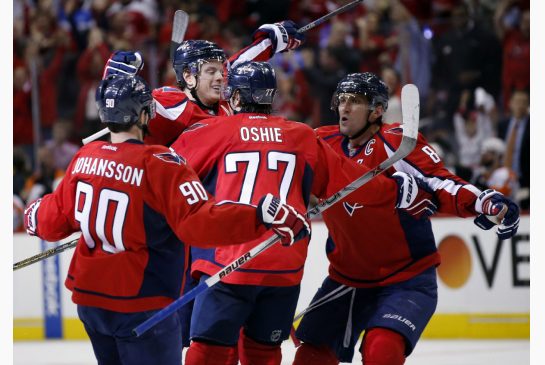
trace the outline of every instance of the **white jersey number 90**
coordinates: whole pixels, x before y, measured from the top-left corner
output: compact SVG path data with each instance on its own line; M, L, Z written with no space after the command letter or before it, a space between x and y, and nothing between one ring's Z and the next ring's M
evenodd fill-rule
M202 184L198 181L189 181L191 182L186 182L180 185L179 188L182 193L186 198L189 205L192 205L196 203L200 200L206 201L208 198L207 194Z
M78 181L76 189L75 218L80 224L80 228L84 237L87 246L91 249L95 248L95 242L91 233L91 228L97 237L102 241L102 247L105 252L114 253L125 251L125 247L123 241L123 229L129 201L129 196L125 193L118 191L105 188L100 190L97 209L96 210L95 219L91 220L91 210L93 201L94 191L93 186L82 181ZM114 209L113 216L109 229L114 242L110 242L106 235L106 223L109 216L108 211ZM95 222L94 227L91 227L91 221ZM109 204L113 202L116 204Z

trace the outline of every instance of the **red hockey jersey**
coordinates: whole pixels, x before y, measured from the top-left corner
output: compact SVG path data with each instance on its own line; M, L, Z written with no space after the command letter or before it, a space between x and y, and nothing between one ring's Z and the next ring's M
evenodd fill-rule
M323 217L329 231L329 237L326 248L330 262L329 273L334 280L355 287L370 287L387 285L406 280L430 267L440 264L440 259L429 219L414 220L409 214L399 210L392 210L389 206L379 207L366 205L359 192L355 192L324 213ZM476 215L474 204L480 192L477 188L449 172L433 149L429 146L423 136L419 134L416 147L407 157L399 161L384 173L390 176L397 171L401 171L424 178L434 190L439 202L439 211L465 217ZM368 142L356 149L350 149L347 138L340 134L338 126L328 126L319 128L315 131L339 154L370 168L375 167L394 153L401 143L402 135L402 128L399 124L384 125Z
M206 248L218 244L234 244L252 240L267 231L258 221L255 207L231 202L215 204L215 200L208 196L196 174L181 157L163 146L147 146L136 140L131 140L121 143L93 142L83 147L73 158L61 183L54 192L43 197L38 208L34 225L38 236L49 241L56 241L80 230L82 234L71 262L65 285L71 290L74 303L121 312L135 312L162 308L180 296L189 259L188 244Z
M219 200L228 200L257 204L261 196L267 193L276 195L299 211L306 212L311 193L326 199L369 170L336 154L328 145L318 138L310 127L301 123L288 121L280 117L262 114L240 113L230 117L221 117L204 120L185 131L172 146L174 150L184 155L200 177L208 191ZM290 286L300 283L307 252L308 239L287 248L275 245L223 280L228 283L273 286ZM194 277L198 277L200 273L213 274L271 235L268 233L258 240L239 246L226 246L210 250L192 249L192 272ZM396 184L393 179L380 177L361 187L361 196L363 204L371 206L381 206L388 205L393 211L397 194Z
M232 114L230 107L226 101L220 101L218 107L213 109L204 108L196 102L189 99L183 91L175 87L163 87L153 90L152 94L155 101L156 111L156 116L149 123L149 127L150 135L146 136L145 141L146 144L158 144L168 146L187 128L200 120L216 116L223 116ZM235 66L240 63L247 61L266 61L271 58L274 54L271 41L267 37L257 39L250 45L241 50L229 58L226 68Z

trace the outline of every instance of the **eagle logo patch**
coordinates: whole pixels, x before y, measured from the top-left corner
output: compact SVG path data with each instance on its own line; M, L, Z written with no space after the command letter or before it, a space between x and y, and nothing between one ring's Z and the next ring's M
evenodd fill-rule
M175 152L175 151L171 150L171 152L158 153L153 155L155 157L165 162L178 164L176 165L186 164L186 160Z
M357 209L363 208L363 205L359 205L357 202L352 205L346 202L343 202L343 206L351 218L356 210Z

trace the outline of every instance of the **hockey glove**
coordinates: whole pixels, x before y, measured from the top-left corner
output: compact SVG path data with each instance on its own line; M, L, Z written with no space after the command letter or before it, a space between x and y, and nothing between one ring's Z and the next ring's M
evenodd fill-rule
M279 23L269 24L265 24L261 26L254 32L253 37L254 40L262 37L267 37L271 40L274 51L274 53L285 52L298 48L305 40L305 34L297 32L298 28L294 22L290 20L286 20Z
M474 223L483 230L488 230L497 225L496 233L501 240L509 239L516 234L519 224L519 208L516 203L505 197L500 193L492 189L489 189L482 192L477 199L475 205L475 209L479 215L474 219Z
M143 68L144 64L143 58L139 52L123 51L115 51L110 57L106 63L103 74L103 79L113 74L116 75L129 75L133 76L137 74Z
M41 202L41 199L38 199L33 202L25 209L24 214L24 226L28 234L32 236L36 236L37 226L37 212Z
M282 203L279 198L275 197L271 194L267 194L258 202L257 211L258 217L267 228L272 228L276 234L281 235L281 244L284 246L290 246L300 239L310 235L311 232L310 225L305 216L297 212L294 208L287 204Z
M432 215L437 211L438 205L433 192L424 180L419 177L410 175L404 172L397 172L392 175L398 186L398 194L396 208L403 210L412 215L415 219L419 219L423 217L428 217Z

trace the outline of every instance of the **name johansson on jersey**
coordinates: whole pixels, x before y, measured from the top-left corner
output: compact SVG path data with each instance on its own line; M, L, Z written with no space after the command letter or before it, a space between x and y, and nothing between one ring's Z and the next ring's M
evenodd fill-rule
M74 167L71 173L73 174L77 173L90 175L103 176L109 178L113 178L116 180L133 185L140 186L144 171L143 169L138 168L102 158L84 157L79 157L76 162Z

